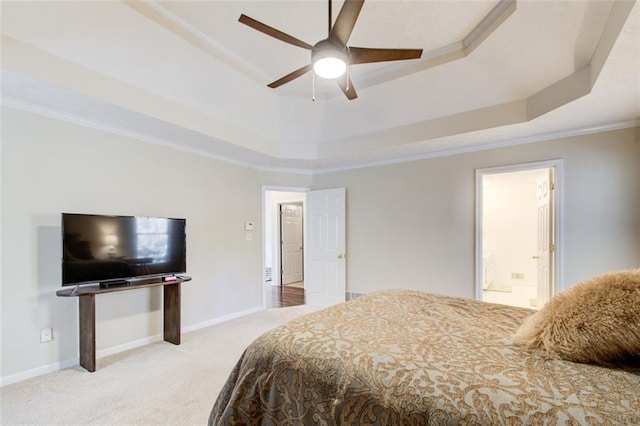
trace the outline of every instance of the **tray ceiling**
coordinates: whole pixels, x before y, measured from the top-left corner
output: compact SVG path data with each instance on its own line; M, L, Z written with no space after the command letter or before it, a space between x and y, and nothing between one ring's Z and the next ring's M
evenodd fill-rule
M634 1L399 1L367 0L348 44L369 47L405 47L425 49L421 60L352 66L349 72L360 97L348 102L334 82L315 80L317 102L311 102L311 73L277 89L266 88L266 84L309 62L309 52L281 42L236 22L241 12L312 44L327 36L327 3L323 1L39 2L2 2L2 82L3 104L205 155L259 168L322 171L541 140L552 137L637 125L640 114L640 12ZM334 18L342 4L334 1Z

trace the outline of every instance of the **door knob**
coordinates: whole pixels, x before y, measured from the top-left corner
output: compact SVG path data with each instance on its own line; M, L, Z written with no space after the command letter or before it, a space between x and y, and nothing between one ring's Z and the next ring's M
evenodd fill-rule
M339 253L338 256L339 259L341 259L345 257L345 254L341 253Z
M539 259L539 256L532 256L532 259Z

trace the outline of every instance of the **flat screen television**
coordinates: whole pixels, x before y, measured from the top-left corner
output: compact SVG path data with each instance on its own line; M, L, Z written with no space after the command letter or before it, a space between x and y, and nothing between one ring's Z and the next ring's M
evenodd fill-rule
M62 285L67 286L93 283L108 284L122 284L137 278L174 275L186 272L186 219L154 217L120 216L62 213Z

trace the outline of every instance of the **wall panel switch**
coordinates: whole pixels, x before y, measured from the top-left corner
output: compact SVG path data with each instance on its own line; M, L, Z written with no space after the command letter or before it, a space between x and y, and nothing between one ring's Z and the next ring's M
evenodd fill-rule
M52 341L52 328L46 328L40 330L40 341L41 343L50 342Z

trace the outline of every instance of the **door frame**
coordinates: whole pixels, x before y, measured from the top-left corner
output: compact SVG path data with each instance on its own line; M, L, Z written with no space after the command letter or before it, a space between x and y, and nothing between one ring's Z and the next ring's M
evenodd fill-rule
M552 293L557 294L565 289L563 278L563 255L564 239L563 235L564 225L564 209L563 205L564 193L564 172L562 158L544 161L514 164L476 169L475 174L475 294L476 300L482 300L483 291L482 278L483 249L482 244L483 224L482 205L483 198L482 177L485 175L548 168L555 168L555 188L553 192L555 208L554 213L555 250L553 254L553 262L554 266L553 277Z
M285 201L283 202L277 202L278 209L280 213L278 219L278 232L280 236L280 243L277 250L278 254L280 269L280 275L279 283L282 287L283 283L283 256L282 243L283 239L282 234L283 230L282 223L282 206L296 206L301 208L302 215L300 216L302 230L301 234L302 244L302 263L301 267L302 273L302 281L304 281L304 239L304 230L305 226L304 219L304 213L305 205L304 201Z
M266 206L266 195L267 191L282 192L294 192L301 193L301 197L306 197L306 193L310 191L311 187L296 187L282 186L262 185L261 198L261 219L262 227L261 250L262 255L261 258L261 281L263 289L263 308L266 309L269 286L264 285L264 279L266 271L266 258L267 256L265 248L266 236L266 223L265 216L267 212L267 208L271 206ZM272 280L278 277L277 280L278 285L281 284L279 276L276 271L272 270ZM280 267L278 258L273 261L278 265L274 265L274 269ZM303 222L304 220L304 214L306 210L304 201L303 203ZM276 224L274 232L279 232L279 225ZM303 237L303 254L305 249L305 240ZM280 248L277 248L278 256L280 256Z

